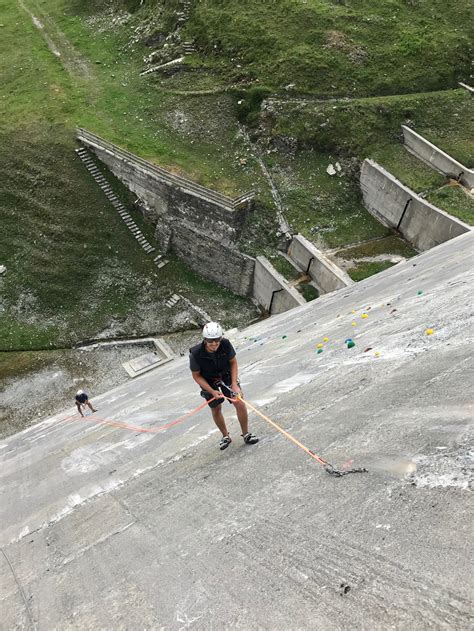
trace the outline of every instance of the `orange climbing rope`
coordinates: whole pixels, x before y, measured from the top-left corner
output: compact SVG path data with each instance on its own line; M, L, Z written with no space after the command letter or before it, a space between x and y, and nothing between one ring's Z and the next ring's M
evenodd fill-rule
M98 423L132 431L139 433L157 433L177 424L196 413L205 407L216 398L210 399L212 400L207 401L196 408L186 413L177 419L157 428L144 428L117 421L115 421L98 417L90 418L91 414L83 418L89 422L96 422ZM73 418L77 415L73 415L60 420L67 420L71 418L77 421L81 420L81 418Z
M239 394L236 395L228 386L226 386L231 396L225 396L223 393L221 397L233 402L240 400L244 403L246 407L258 415L322 466L323 466L326 472L337 477L341 477L353 473L363 473L368 471L364 468L357 468L340 471L331 464L323 459L272 420ZM180 423L210 404L217 397L213 397L196 408L186 413L175 420L165 424L157 428L144 428L117 421L95 417L91 420L90 415L84 417L89 422L94 422L139 433L157 433ZM73 415L60 420L66 420L71 419L78 420Z

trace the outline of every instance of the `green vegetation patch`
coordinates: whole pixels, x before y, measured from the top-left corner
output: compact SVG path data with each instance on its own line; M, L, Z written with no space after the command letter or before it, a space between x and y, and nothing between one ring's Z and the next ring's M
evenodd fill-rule
M348 269L348 273L352 280L357 282L369 277L393 266L395 263L388 261L379 261L375 262L369 262L361 263L354 267Z
M208 64L225 69L230 78L252 79L275 89L286 87L290 92L362 96L443 89L468 76L470 71L470 46L469 25L472 21L471 9L467 4L461 5L453 0L410 2L399 0L380 2L373 0L321 0L265 2L224 0L204 0L194 5L185 33L196 42L200 53Z
M269 138L293 136L302 147L311 147L325 152L332 151L345 155L356 155L363 159L370 156L382 147L402 142L401 124L407 124L433 142L436 136L450 137L451 147L459 147L451 154L462 162L468 163L472 156L466 156L465 152L469 146L472 152L472 102L470 96L464 88L426 94L417 94L331 101L301 101L297 102L271 101L265 109L264 118Z
M414 256L418 253L408 242L398 236L392 235L379 239L374 239L364 243L351 247L345 248L336 252L337 256L347 259L356 259L368 257L373 257L383 255L395 255L407 258Z
M459 186L446 186L431 193L427 196L427 200L431 203L445 211L470 225L474 225L474 200Z

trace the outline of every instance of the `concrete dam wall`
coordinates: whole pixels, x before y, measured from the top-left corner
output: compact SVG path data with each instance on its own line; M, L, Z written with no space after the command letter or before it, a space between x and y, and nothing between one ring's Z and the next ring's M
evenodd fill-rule
M367 159L362 163L360 182L365 205L371 214L388 227L396 229L417 249L424 251L471 230L468 225L431 204L404 185L374 161Z
M463 165L410 128L402 125L405 147L418 158L442 174L457 180L470 189L474 188L474 171Z

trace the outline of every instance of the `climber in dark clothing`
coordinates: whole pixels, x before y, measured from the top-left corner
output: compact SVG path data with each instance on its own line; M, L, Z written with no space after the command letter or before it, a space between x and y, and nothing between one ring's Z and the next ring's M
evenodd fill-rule
M223 332L221 327L218 323L210 322L203 329L203 341L199 344L190 349L190 367L193 378L201 388L201 394L209 403L214 422L223 435L219 445L221 450L226 449L232 441L228 432L222 410L222 404L226 397L234 399L229 402L235 406L245 444L256 444L259 439L248 431L248 417L246 405L238 396L242 394L238 378L238 368L235 351L230 341L223 337Z
M82 390L78 390L75 397L75 401L78 411L83 418L84 415L82 409L87 405L91 409L93 413L97 411L92 405L89 399L87 394Z

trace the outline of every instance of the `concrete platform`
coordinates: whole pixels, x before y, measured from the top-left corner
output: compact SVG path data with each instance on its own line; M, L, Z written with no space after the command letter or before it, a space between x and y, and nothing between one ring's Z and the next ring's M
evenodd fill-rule
M247 399L314 451L337 466L366 466L370 473L331 478L317 463L254 414L250 428L262 438L257 446L242 445L236 421L229 421L234 442L224 453L217 450L218 436L206 409L163 431L148 434L103 422L121 423L156 430L202 403L184 357L93 400L99 412L78 421L72 408L0 443L1 511L0 543L2 628L73 629L465 629L472 628L472 494L469 490L469 442L472 437L473 236L471 232L355 285L254 325L236 336L243 388ZM316 354L316 344L329 337L322 354ZM348 350L343 340L353 338L357 346Z

